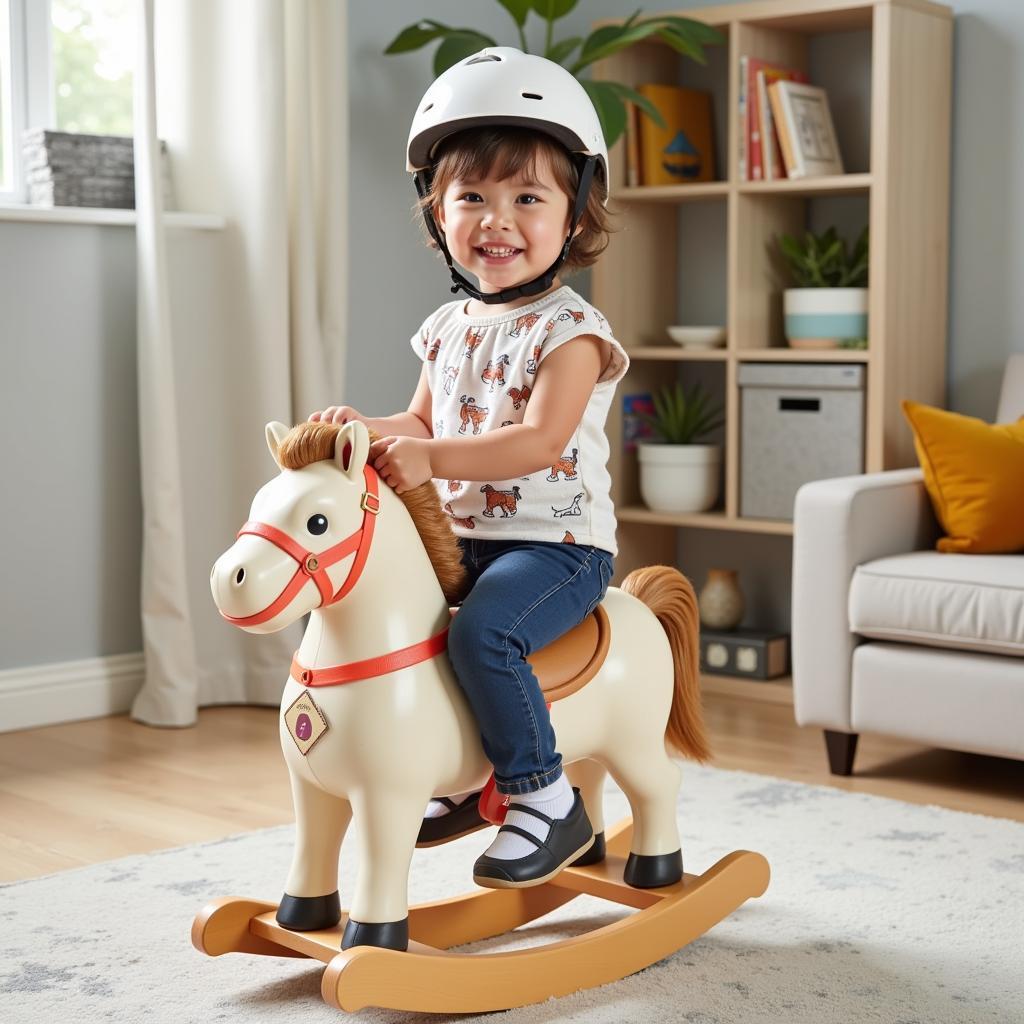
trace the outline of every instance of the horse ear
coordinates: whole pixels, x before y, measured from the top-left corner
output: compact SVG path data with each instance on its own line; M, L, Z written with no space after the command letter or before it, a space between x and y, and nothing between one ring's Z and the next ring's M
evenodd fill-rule
M352 481L361 484L363 479L363 469L369 456L370 440L368 428L360 420L351 420L340 431L336 438L334 461L338 468Z
M270 452L276 463L280 464L278 456L278 451L281 443L289 431L286 425L277 421L272 421L266 425L265 432L267 442Z

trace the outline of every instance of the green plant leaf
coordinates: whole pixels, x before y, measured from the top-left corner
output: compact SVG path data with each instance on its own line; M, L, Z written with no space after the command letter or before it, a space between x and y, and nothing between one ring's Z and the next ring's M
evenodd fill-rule
M614 90L620 99L634 103L639 107L657 124L661 127L665 127L665 122L658 108L648 99L630 87L618 82L603 82Z
M542 17L549 21L557 20L568 14L576 5L579 0L532 0L532 8Z
M638 22L627 28L619 25L605 26L594 31L587 38L575 65L570 69L574 74L591 63L608 56L655 34L658 30L658 23Z
M664 28L657 31L657 36L677 52L689 57L701 65L707 65L707 60L703 48L687 36L676 32L668 28Z
M485 48L497 45L491 38L473 30L459 29L450 32L436 51L434 57L434 76L439 76L453 65Z
M531 0L497 0L506 9L516 22L517 26L522 27L532 6Z
M428 19L424 19L417 23L404 28L387 47L383 53L388 54L407 52L418 49L434 40L443 36L454 30Z
M583 42L583 37L571 37L560 42L554 45L549 52L545 54L546 58L560 64Z
M626 109L616 90L610 83L590 80L581 80L581 84L587 92L598 114L607 147L610 149L625 130L626 122Z
M726 37L722 32L707 24L696 19L676 16L664 16L660 19L664 21L675 31L684 35L701 46L723 45L726 43Z
M636 20L642 12L642 8L638 8L623 24L623 28L629 28Z

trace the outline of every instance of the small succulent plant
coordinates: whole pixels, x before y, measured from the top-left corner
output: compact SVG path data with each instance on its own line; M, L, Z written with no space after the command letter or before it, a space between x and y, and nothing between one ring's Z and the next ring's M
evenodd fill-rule
M807 231L802 242L787 234L779 236L779 246L788 266L796 287L807 288L849 288L866 287L868 283L868 227L864 228L852 249L848 251L846 242L838 236L835 227L830 227L824 234L817 236Z
M689 391L685 391L681 382L677 381L674 387L666 386L652 396L655 415L641 414L641 419L653 428L659 437L668 444L681 445L697 443L698 439L712 432L723 424L722 407L713 401L710 395L698 381Z

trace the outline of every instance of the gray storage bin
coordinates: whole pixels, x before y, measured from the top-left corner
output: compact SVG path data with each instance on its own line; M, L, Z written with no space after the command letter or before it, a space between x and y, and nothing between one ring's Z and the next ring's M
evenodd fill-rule
M737 370L741 397L740 516L792 520L795 493L801 485L812 480L863 473L865 365L846 364L743 363Z

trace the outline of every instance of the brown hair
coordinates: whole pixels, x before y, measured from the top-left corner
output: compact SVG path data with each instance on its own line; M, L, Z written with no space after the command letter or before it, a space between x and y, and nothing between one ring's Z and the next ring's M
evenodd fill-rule
M445 597L451 605L458 603L465 595L467 577L457 539L451 528L449 517L443 513L439 497L432 483L428 481L397 496L406 506L435 571ZM282 469L301 469L315 462L334 459L337 438L343 427L337 423L305 422L292 428L279 445L276 458ZM379 436L370 430L371 442Z
M441 142L434 164L433 182L427 195L417 203L415 210L430 209L436 220L446 189L454 180L482 180L492 175L499 181L523 174L535 179L538 158L546 158L557 185L569 199L570 212L575 199L579 175L567 149L546 133L519 127L483 127L462 130ZM567 257L561 269L569 273L592 266L609 244L611 228L609 213L603 204L606 194L606 185L600 174L595 174L579 225L582 230L574 237ZM438 248L433 239L427 238L428 247Z

